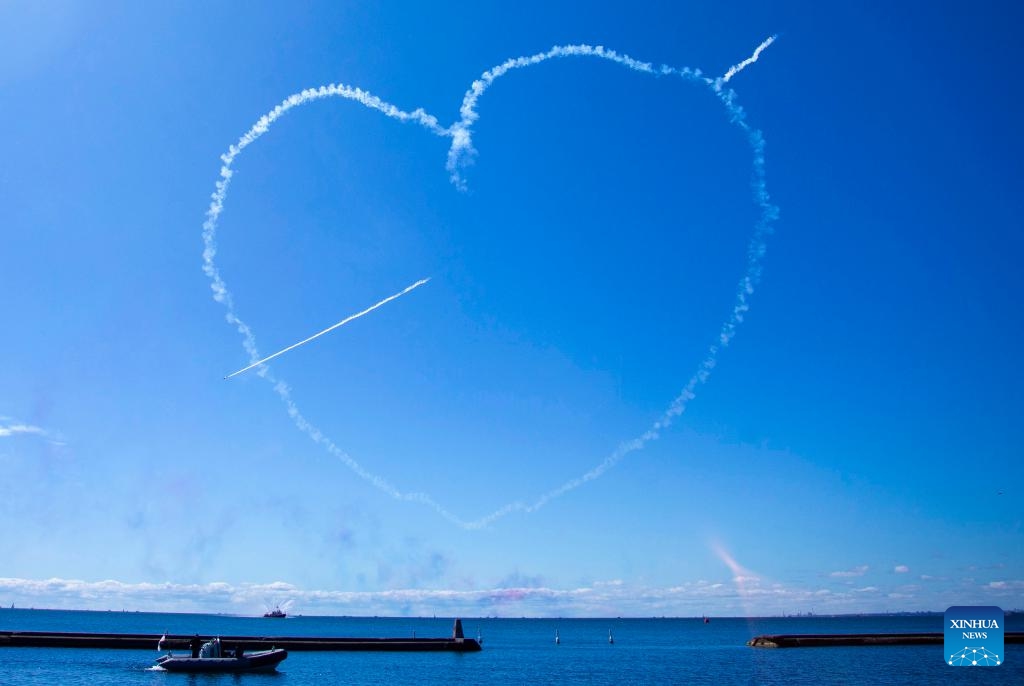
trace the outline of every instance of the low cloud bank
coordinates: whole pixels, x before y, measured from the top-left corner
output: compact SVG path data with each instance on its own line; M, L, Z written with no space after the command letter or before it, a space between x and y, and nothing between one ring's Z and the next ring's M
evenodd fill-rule
M174 612L218 612L243 615L260 613L269 605L291 603L295 613L313 615L418 616L551 616L574 617L627 616L774 615L803 612L813 607L818 614L942 609L956 599L968 604L993 603L1019 592L1024 580L1001 580L978 583L968 590L959 584L954 599L947 590L923 591L905 586L891 589L871 586L857 588L797 587L750 578L737 585L734 580L699 580L668 587L639 587L616 579L568 589L534 586L475 589L403 589L368 591L309 590L281 581L269 583L235 583L217 582L198 584L74 580L55 578L41 580L0 577L0 606L98 610L119 609ZM892 599L901 599L901 607L892 607Z

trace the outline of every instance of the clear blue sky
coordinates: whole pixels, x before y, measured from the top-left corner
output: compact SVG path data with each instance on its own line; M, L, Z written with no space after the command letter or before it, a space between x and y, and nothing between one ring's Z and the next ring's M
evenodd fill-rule
M16 2L0 6L0 286L4 299L0 361L0 604L253 612L285 600L305 614L625 615L942 609L955 604L1024 605L1021 313L1018 296L1024 150L1019 136L1018 9L987 2L958 9L926 3L819 9L800 3L633 3L621 9L562 3L356 6L333 2L273 5ZM224 152L263 115L293 92L335 82L363 88L405 111L422 108L449 128L473 79L508 59L568 44L602 45L648 63L695 68L717 78L776 33L779 39L725 86L764 136L767 191L780 213L747 314L711 376L673 425L600 476L530 512L515 511L469 531L422 504L400 500L377 488L296 427L275 389L253 372L223 381L249 359L202 270L202 226ZM673 77L652 77L594 57L567 57L508 73L482 94L472 131L476 157L456 189L445 166L450 139L336 97L292 109L233 162L234 176L217 229L217 266L264 355L291 344L427 276L429 284L271 363L304 417L360 465L404 493L423 492L460 520L477 521L514 502L529 503L588 471L653 424L687 385L732 310L759 210L752 196L752 147L711 89Z

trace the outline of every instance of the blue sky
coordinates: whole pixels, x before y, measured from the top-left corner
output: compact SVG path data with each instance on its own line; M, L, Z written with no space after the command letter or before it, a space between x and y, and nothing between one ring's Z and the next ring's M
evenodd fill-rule
M936 609L958 604L1023 605L1020 438L1022 318L1016 295L1022 177L1014 46L1020 10L992 5L809 8L801 3L654 3L602 9L559 3L372 7L339 3L156 6L13 3L0 8L0 197L5 335L0 336L0 505L0 604L258 612L269 602L289 602L303 614L678 615ZM421 108L437 119L441 135L334 96L293 108L231 162L234 173L216 229L216 266L264 355L289 345L427 276L430 283L269 364L299 413L336 447L334 453L299 429L274 386L254 372L222 380L250 359L203 272L203 223L227 148L290 94L332 83L362 88L405 112ZM752 191L756 155L719 95L732 89L749 127L763 132L765 187L779 211L748 312L682 415L607 470L536 508L501 514L509 503L531 504L592 470L659 420L692 379L732 313L761 209ZM717 94L703 82L644 73L592 56L558 58L501 75L476 101L472 164L458 169L466 188L452 184L446 162L465 93L486 69L560 45L600 45L645 62L721 77L773 34L779 38ZM426 494L446 515L394 492Z

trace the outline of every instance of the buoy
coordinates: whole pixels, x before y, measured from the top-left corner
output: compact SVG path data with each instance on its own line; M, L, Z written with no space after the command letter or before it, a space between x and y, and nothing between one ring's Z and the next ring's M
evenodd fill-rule
M555 645L560 644L560 638L558 630L556 628L555 635Z
M614 644L614 639L611 630L609 630L609 634L608 639L609 644Z

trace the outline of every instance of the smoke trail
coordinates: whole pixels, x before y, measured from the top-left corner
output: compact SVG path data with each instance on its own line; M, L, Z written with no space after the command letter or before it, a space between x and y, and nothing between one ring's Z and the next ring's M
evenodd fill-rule
M639 61L603 47L603 46L580 45L556 46L546 52L510 59L498 66L484 72L478 80L474 81L466 93L460 110L461 120L450 128L452 143L448 155L447 167L452 182L461 189L465 189L465 183L458 172L459 167L469 163L466 158L476 153L472 146L470 128L479 117L475 109L478 100L494 81L514 69L535 65L556 57L585 56L593 56L610 60L637 71L649 73L656 73L651 64ZM663 66L662 69L672 69Z
M732 66L721 79L720 83L724 84L748 66L756 62L759 58L761 53L776 40L777 35L773 35L761 43L755 50L751 56L736 65Z
M402 122L412 121L420 124L437 135L451 135L448 131L438 125L436 118L419 108L411 112L403 111L364 90L341 84L332 84L313 89L306 89L290 96L264 115L221 156L222 164L203 226L203 272L210 278L215 300L227 308L227 321L236 326L244 338L244 345L252 359L257 359L255 340L250 329L235 313L233 299L215 263L217 223L223 208L233 173L232 165L237 156L269 130L270 126L293 108L321 99L336 97L352 100Z
M531 504L520 502L510 503L471 523L469 528L481 528L513 512L534 513L552 500L600 477L629 454L640 450L659 437L662 430L668 428L677 417L684 413L688 404L696 395L697 387L706 383L716 365L720 351L730 343L749 308L749 299L760 280L762 271L761 262L766 250L766 237L772 232L771 225L778 217L778 208L771 204L765 181L764 138L760 131L746 124L744 110L735 103L735 91L722 91L721 84L757 59L762 51L774 41L774 36L760 44L751 57L730 69L724 78L712 79L702 76L700 69L676 68L665 65L656 68L649 64L604 48L585 45L556 47L547 52L509 60L482 75L465 94L461 111L462 120L451 127L452 142L448 157L448 169L453 183L460 187L465 184L458 171L466 162L466 157L476 153L472 145L471 126L479 117L475 108L480 97L495 80L513 69L537 64L556 57L573 56L592 56L609 60L636 71L657 75L671 75L706 85L721 100L729 115L730 121L745 133L754 154L752 188L755 201L761 212L747 247L747 267L737 287L733 309L721 327L716 343L712 344L697 369L682 390L658 419L643 434L621 444L601 462L585 473L542 495Z
M755 204L762 210L747 248L747 267L738 284L733 308L693 376L658 419L642 435L621 444L607 458L587 472L543 494L530 505L519 500L508 504L477 520L464 520L454 515L425 493L400 491L384 478L369 472L304 417L292 399L288 385L273 378L267 365L261 366L257 373L273 385L297 428L327 450L361 478L394 499L426 505L452 523L466 529L480 529L513 512L534 512L553 500L601 476L625 457L657 439L695 396L697 387L705 383L715 368L720 350L730 343L749 308L749 299L760 280L767 238L778 215L778 208L771 204L765 181L765 141L760 131L749 126L732 90L723 90L722 85L759 57L761 52L775 40L774 35L758 46L750 57L729 69L725 75L714 80L703 76L699 69L656 66L599 46L579 45L557 46L543 53L511 59L483 73L465 94L460 111L460 120L447 129L439 126L436 119L421 109L407 113L358 88L332 85L292 95L259 120L222 158L223 164L203 227L203 270L210 279L215 300L227 308L226 320L242 334L243 344L255 367L261 363L253 332L236 314L231 296L215 265L217 222L227 195L234 159L291 108L333 95L353 100L400 121L415 121L435 134L452 138L446 166L453 184L462 189L466 184L459 171L475 153L472 143L472 125L480 118L475 109L480 97L499 78L514 69L536 65L556 57L587 56L609 60L630 69L656 76L676 76L708 87L721 101L732 123L745 134L753 153L752 188Z
M425 505L450 522L464 529L480 529L483 525L461 519L446 509L428 495L420 492L402 492L384 478L367 470L346 452L340 448L328 437L302 415L292 398L290 388L282 381L276 380L269 371L269 367L262 367L258 373L270 382L287 409L288 414L297 428L304 433L315 443L321 446L330 454L339 460L358 476L384 493L397 500Z
M732 582L735 586L739 600L743 605L744 612L747 624L752 625L752 618L755 614L754 609L754 597L760 589L761 581L761 575L745 567L737 562L721 543L714 541L709 544L712 551L732 573Z
M424 278L412 284L401 291L390 296L359 312L349 316L335 324L305 339L285 348L224 377L226 380L240 374L305 344L329 332L365 315L390 302L427 283L430 278Z

